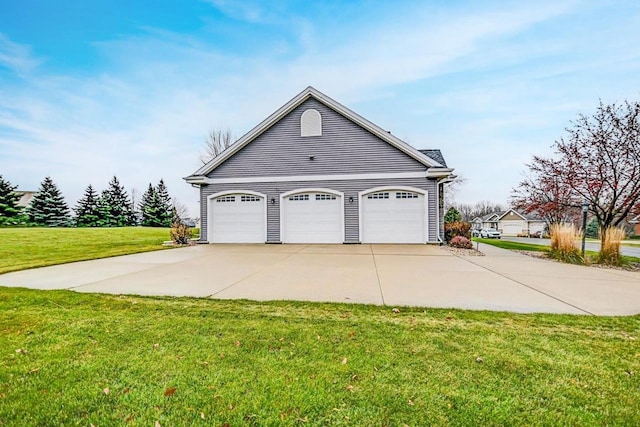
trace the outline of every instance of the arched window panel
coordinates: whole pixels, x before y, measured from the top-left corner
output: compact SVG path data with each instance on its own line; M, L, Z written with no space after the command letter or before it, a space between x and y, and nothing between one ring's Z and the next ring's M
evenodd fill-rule
M308 109L304 111L301 117L301 137L312 136L322 136L322 118L320 114L317 110L313 109Z

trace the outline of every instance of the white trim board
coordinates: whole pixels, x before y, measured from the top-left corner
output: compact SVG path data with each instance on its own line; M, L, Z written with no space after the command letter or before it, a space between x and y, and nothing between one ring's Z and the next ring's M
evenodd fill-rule
M320 175L273 176L253 177L218 178L196 177L187 179L187 182L194 184L217 184L240 183L275 182L315 181L357 180L380 179L424 178L432 177L429 171L421 171L417 172L378 173L348 174Z

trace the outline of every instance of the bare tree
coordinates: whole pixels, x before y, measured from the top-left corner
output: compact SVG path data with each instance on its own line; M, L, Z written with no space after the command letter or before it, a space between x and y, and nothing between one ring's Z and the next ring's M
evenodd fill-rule
M456 208L460 213L464 221L471 221L477 217L481 217L490 213L501 212L505 210L504 206L500 204L489 201L484 200L474 203L476 204L459 204L455 205Z
M235 138L230 129L220 129L214 129L209 132L204 143L204 152L200 153L200 160L204 165L216 157L229 147L234 142Z
M458 175L453 181L444 185L444 205L445 211L451 207L455 207L455 197L458 192L463 185L467 183L467 179L461 175Z
M172 207L174 214L177 218L184 219L188 217L188 209L185 204L181 203L175 196L172 200Z

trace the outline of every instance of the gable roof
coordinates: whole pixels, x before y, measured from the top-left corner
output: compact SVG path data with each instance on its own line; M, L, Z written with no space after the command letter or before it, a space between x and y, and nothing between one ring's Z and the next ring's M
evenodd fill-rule
M529 220L525 216L519 213L513 209L510 209L506 211L499 216L498 220L501 220L503 217L512 212L513 213L518 216L524 220Z
M429 168L433 168L442 172L442 176L450 176L453 169L447 168L441 153L438 157L439 150L424 150L432 153L435 159L428 155L414 148L405 142L334 100L314 88L309 86L240 138L227 149L186 178L187 182L196 182L211 172L251 142L308 99L313 98L396 148ZM443 159L440 163L437 158Z
M482 220L485 221L486 221L496 218L494 219L498 219L504 213L501 211L498 212L490 213L483 216L482 215Z
M636 216L629 221L631 223L640 223L640 215L638 215Z

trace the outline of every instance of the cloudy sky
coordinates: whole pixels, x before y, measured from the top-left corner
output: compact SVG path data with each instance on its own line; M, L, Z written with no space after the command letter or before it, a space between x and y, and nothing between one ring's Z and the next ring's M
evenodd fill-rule
M0 174L23 190L35 190L47 174L54 179L72 206L90 183L101 191L115 173L128 190L144 191L148 183L164 178L171 192L196 215L198 193L181 179L197 169L205 135L213 128L229 128L239 137L303 89L309 84L418 148L441 148L449 164L467 180L455 197L460 203L487 200L506 203L532 154L551 154L550 146L579 113L592 114L600 99L607 103L640 97L640 1L625 1L358 1L272 1L68 0L3 0L0 9Z

